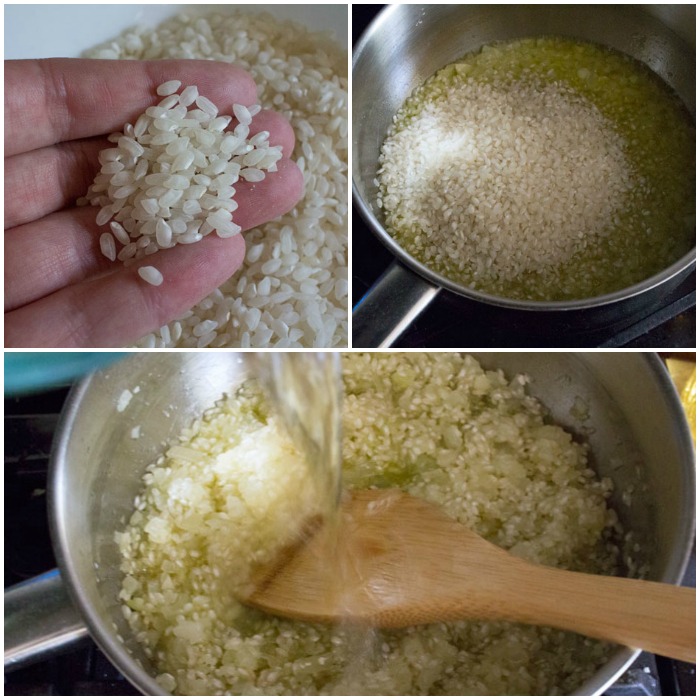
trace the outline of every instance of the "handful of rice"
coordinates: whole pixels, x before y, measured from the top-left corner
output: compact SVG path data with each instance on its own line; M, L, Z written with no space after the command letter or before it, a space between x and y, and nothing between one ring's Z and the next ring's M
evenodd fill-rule
M245 232L246 258L241 270L186 313L141 339L141 347L347 347L348 304L347 255L347 183L348 102L347 53L325 34L311 31L297 23L280 20L269 14L222 6L216 13L181 13L156 27L136 26L84 54L89 58L146 60L161 59L206 59L236 64L251 74L258 87L258 102L263 108L277 111L289 121L297 138L293 158L304 176L305 196L287 215Z
M260 105L246 106L234 103L233 111L238 123L232 132L225 131L234 117L219 116L216 106L193 86L188 86L178 95L181 81L171 80L160 85L156 91L163 99L158 105L149 107L133 124L126 123L123 133L110 134L109 139L116 147L105 149L99 155L101 170L85 196L78 203L100 206L96 221L99 227L110 221L111 233L103 232L99 241L102 253L113 262L117 258L127 264L178 244L193 244L214 231L222 239L240 234L241 227L233 222L232 212L237 209L235 184L241 179L250 182L262 182L266 171L274 171L282 153L281 146L269 146L269 132L262 131L249 138L252 118L261 111ZM138 271L143 280L155 286L164 282L161 274L154 266L141 266ZM117 255L116 241L124 246Z

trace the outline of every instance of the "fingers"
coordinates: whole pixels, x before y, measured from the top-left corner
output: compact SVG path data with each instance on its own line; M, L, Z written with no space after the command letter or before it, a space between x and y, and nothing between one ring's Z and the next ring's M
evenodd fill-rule
M94 138L67 142L16 155L5 160L5 229L37 220L68 205L73 205L78 197L85 195L99 168L98 153L110 144L103 138Z
M135 343L140 338L181 315L229 278L243 262L245 246L241 235L226 240L210 235L195 245L179 246L148 257L147 265L152 259L166 280L158 288L144 282L138 275L136 266L129 268L120 267L114 273L62 289L33 303L5 315L5 347L121 347Z
M121 266L121 262L111 262L102 255L99 246L99 233L106 228L95 225L96 208L82 207L56 213L37 221L8 230L5 234L5 310L13 310L58 291L64 287L74 285L95 276L114 271ZM236 183L238 207L233 220L245 230L258 226L285 213L294 207L303 193L303 176L295 164L284 158L278 162L278 171L269 173L261 183ZM160 269L160 252L146 258L144 264L154 264ZM217 237L213 234L196 244L188 246L180 245L176 249L197 248L210 238ZM162 290L168 290L166 277Z
M236 183L237 192L236 199L242 203L238 210L233 215L233 220L245 230L251 229L290 211L302 199L304 184L303 175L295 163L287 159L283 159L278 162L278 172L267 173L265 180L258 183L249 183L242 181ZM274 193L275 201L271 208L270 193L271 189Z
M257 101L256 89L252 78L243 70L230 64L200 60L126 61L79 59L5 61L5 157L65 141L90 137L121 130L125 122L132 121L154 102L156 86L167 80L178 79L185 85L196 84L201 93L230 114L230 105L234 102L250 105Z
M5 256L4 297L5 311L14 309L68 286L78 283L92 276L114 269L115 264L101 254L99 244L99 232L95 222L95 207L82 207L56 213L39 221L12 229L5 233Z
M284 116L276 112L267 110L263 110L254 118L251 124L250 131L251 136L262 131L268 131L270 134L270 146L282 146L282 152L285 157L290 158L294 149L295 141L295 136L291 125Z
M98 152L110 145L103 137L70 141L13 156L5 159L5 229L42 218L52 212L74 204L78 197L83 196L99 170ZM251 135L264 131L270 132L270 145L280 145L285 156L290 156L294 148L295 139L291 125L283 116L275 112L264 110L254 118L251 127Z

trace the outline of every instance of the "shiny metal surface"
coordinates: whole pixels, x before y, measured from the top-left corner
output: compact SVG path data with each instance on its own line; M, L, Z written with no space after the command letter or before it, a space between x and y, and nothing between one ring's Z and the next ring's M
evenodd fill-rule
M144 693L164 694L152 677L152 668L122 618L117 594L120 587L119 558L113 535L128 519L146 466L156 458L164 444L246 376L241 353L135 353L115 367L92 375L73 390L62 417L52 462L50 480L51 525L60 570L73 600L98 644L125 676ZM591 462L600 474L612 477L616 485L615 505L625 525L633 531L641 550L632 557L650 562L650 579L678 583L687 561L693 534L694 456L682 409L663 366L655 355L608 353L475 353L486 367L504 369L508 375L524 371L532 377L531 392L545 402L554 419L591 444ZM586 695L601 691L635 658L636 652L624 648L579 692ZM121 413L116 409L125 390L131 391L131 399ZM630 487L633 497L627 506L620 496ZM141 437L133 440L131 430L140 425Z
M359 303L353 315L353 348L380 348L391 347L408 326L430 303L439 291L439 287L416 275L399 263L394 261L375 284L370 292Z
M573 5L417 5L397 4L389 6L378 15L357 44L353 54L353 114L352 118L353 198L355 205L376 236L414 276L403 275L403 288L406 294L414 296L419 276L438 291L441 287L481 302L528 311L590 309L616 304L621 315L657 299L682 280L695 263L695 250L690 251L674 264L643 282L622 290L590 299L556 302L537 302L513 300L472 290L437 274L405 252L383 228L381 212L376 209L377 188L374 182L380 149L393 117L411 91L444 65L489 42L536 35L564 35L604 44L631 55L647 64L677 92L691 112L695 114L695 54L694 47L695 5L641 5L631 6ZM363 303L384 304L388 298L385 289L370 290ZM352 319L364 328L368 320L359 304ZM404 326L415 317L415 308L407 304ZM370 346L361 337L358 347Z
M234 390L248 373L242 353L135 353L124 361L85 380L71 393L59 428L50 477L51 526L58 562L74 603L83 616L95 640L110 659L136 687L146 694L165 694L154 680L150 663L133 637L121 613L118 593L120 588L119 555L113 533L123 528L133 509L134 498L142 488L142 477L146 467L158 457L164 443L174 438L225 393ZM127 389L133 395L123 411L118 412L118 405ZM131 430L139 426L141 437L133 440Z
M34 663L64 650L88 638L88 631L81 616L71 602L58 570L54 569L42 575L6 589L4 595L4 666L6 671L21 667L26 664Z

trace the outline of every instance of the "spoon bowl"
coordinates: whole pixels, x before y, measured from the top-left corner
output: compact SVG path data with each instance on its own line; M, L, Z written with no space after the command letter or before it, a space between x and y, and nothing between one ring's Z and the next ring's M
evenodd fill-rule
M336 528L321 521L301 542L258 571L245 598L247 603L273 614L315 622L337 623L344 622L391 628L465 619L494 619L551 626L693 662L695 658L695 591L671 585L630 579L571 572L529 563L490 543L431 504L397 490L354 491L343 499Z

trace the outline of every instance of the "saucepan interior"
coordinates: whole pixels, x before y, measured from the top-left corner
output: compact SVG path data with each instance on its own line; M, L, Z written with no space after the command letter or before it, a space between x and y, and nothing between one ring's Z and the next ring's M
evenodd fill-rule
M155 671L123 618L118 593L122 584L115 535L130 517L144 471L168 442L225 393L234 390L248 373L241 353L135 353L113 367L96 373L74 388L63 416L53 458L50 488L54 542L64 579L95 640L127 678L145 694L165 694L154 679ZM532 393L543 401L556 421L590 443L592 465L601 475L613 477L616 487L615 505L626 529L632 533L625 551L635 566L648 565L651 579L677 582L683 573L692 539L693 519L693 456L683 415L661 362L654 355L597 353L477 353L478 359L488 368L503 368L509 376L525 371L532 379ZM578 693L590 695L601 691L634 659L635 651L622 648Z

